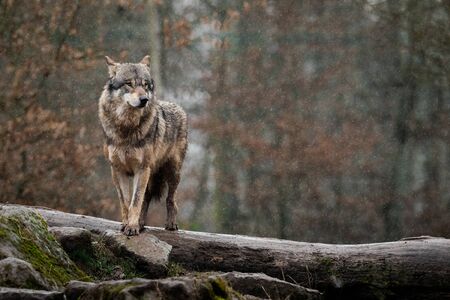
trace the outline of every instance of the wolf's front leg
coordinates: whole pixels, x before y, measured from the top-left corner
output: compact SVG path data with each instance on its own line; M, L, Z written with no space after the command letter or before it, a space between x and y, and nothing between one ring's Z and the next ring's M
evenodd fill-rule
M128 223L128 213L130 201L130 181L129 177L125 174L119 171L114 169L114 167L111 167L113 182L116 188L119 197L121 209L122 222L121 227L122 232L127 225Z
M129 207L128 214L128 225L124 229L124 234L129 235L138 235L140 230L140 226L139 221L143 207L144 201L144 196L149 179L151 173L150 168L144 168L135 173L133 180L133 193L131 202Z

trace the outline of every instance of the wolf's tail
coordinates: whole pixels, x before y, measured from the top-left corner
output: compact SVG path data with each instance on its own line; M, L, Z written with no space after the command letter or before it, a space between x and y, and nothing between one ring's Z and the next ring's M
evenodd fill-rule
M147 190L144 197L146 202L157 201L161 201L166 194L167 194L168 188L167 180L165 178L163 172L160 171L158 172L152 176L152 181L148 186L151 188Z

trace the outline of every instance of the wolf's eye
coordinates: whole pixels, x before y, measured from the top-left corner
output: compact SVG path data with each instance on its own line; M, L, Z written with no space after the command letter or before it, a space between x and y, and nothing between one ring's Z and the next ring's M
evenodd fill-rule
M149 89L151 91L155 90L154 89L154 84L152 79L150 80L146 80L145 83L145 87Z
M130 87L132 86L132 82L129 80L124 82L125 84L126 85Z

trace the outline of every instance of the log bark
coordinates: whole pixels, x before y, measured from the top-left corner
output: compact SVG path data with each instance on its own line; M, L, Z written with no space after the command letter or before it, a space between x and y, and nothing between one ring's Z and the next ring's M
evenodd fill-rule
M187 231L170 232L156 227L146 227L146 231L173 246L169 258L171 262L181 264L186 270L203 271L224 271L259 272L307 287L317 289L324 293L326 299L347 299L351 297L370 299L450 299L450 240L445 238L423 237L409 238L391 242L367 244L339 245L300 242L266 238ZM100 234L107 229L119 230L119 222L87 216L72 214L44 208L35 208L46 220L49 226L68 226L84 228ZM9 204L2 207L7 208Z

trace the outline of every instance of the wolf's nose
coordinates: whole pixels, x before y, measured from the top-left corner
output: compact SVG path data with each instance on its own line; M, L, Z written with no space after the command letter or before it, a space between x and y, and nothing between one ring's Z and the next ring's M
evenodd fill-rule
M145 105L148 101L149 100L147 96L140 96L139 98L141 105Z

